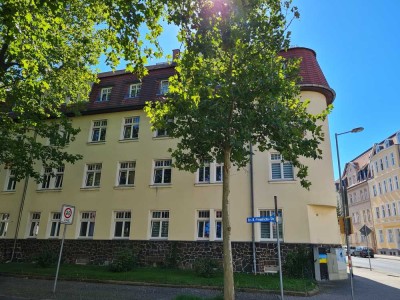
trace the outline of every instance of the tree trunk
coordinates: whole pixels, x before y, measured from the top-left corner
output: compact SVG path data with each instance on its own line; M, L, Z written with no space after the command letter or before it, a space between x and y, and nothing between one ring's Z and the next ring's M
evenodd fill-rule
M235 298L234 282L233 273L232 251L231 242L231 232L229 203L230 183L230 175L231 163L230 159L231 153L231 148L229 148L224 150L223 187L222 209L223 221L222 219L223 227L223 258L224 280L224 300L234 300Z

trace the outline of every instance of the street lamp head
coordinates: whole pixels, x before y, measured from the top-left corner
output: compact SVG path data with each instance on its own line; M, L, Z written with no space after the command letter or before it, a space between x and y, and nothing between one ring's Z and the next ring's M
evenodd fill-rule
M358 127L353 129L352 128L351 133L355 133L363 131L365 129L362 127Z

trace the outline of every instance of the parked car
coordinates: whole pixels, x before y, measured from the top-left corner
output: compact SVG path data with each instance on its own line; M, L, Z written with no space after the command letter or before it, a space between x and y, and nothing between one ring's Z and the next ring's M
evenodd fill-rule
M351 253L347 252L347 247L348 246L344 245L341 247L346 251L346 255L349 255L349 253L352 257L354 254L354 250L355 252L356 247L352 246L350 246L350 252Z
M354 252L354 256L365 257L369 257L374 258L374 250L371 248L369 248L362 246L358 247L356 247L356 250Z

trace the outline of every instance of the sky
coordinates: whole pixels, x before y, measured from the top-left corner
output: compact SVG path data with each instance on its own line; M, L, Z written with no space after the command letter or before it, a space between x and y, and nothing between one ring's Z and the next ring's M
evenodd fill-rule
M334 177L338 178L337 160L335 142L335 133L340 133L348 131L356 127L364 127L364 131L358 133L341 135L338 138L342 172L346 162L350 161L369 148L375 143L383 141L387 137L400 130L399 107L397 93L399 82L400 61L398 55L400 48L400 19L397 14L400 10L400 0L375 1L371 0L338 0L332 1L310 0L293 0L300 12L300 19L294 21L289 29L292 33L291 42L293 46L307 47L316 51L319 64L330 86L336 93L333 110L329 117L330 132L334 173ZM164 26L164 33L159 40L166 54L172 54L172 49L181 48L176 38L177 29L171 26ZM101 71L108 71L105 67Z

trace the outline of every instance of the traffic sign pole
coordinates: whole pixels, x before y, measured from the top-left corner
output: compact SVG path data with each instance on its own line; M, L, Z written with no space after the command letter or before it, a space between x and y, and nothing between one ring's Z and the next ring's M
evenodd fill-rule
M282 265L281 258L280 241L279 228L279 224L278 220L279 220L277 204L277 196L274 196L275 212L275 219L277 238L278 256L279 267L280 283L281 298L282 300L284 299L283 288L283 284Z
M67 225L68 224L64 224L63 236L62 239L60 251L59 256L57 268L56 273L54 284L53 291L54 294L56 291L56 287L58 276L61 260L62 255L63 247L65 236Z

